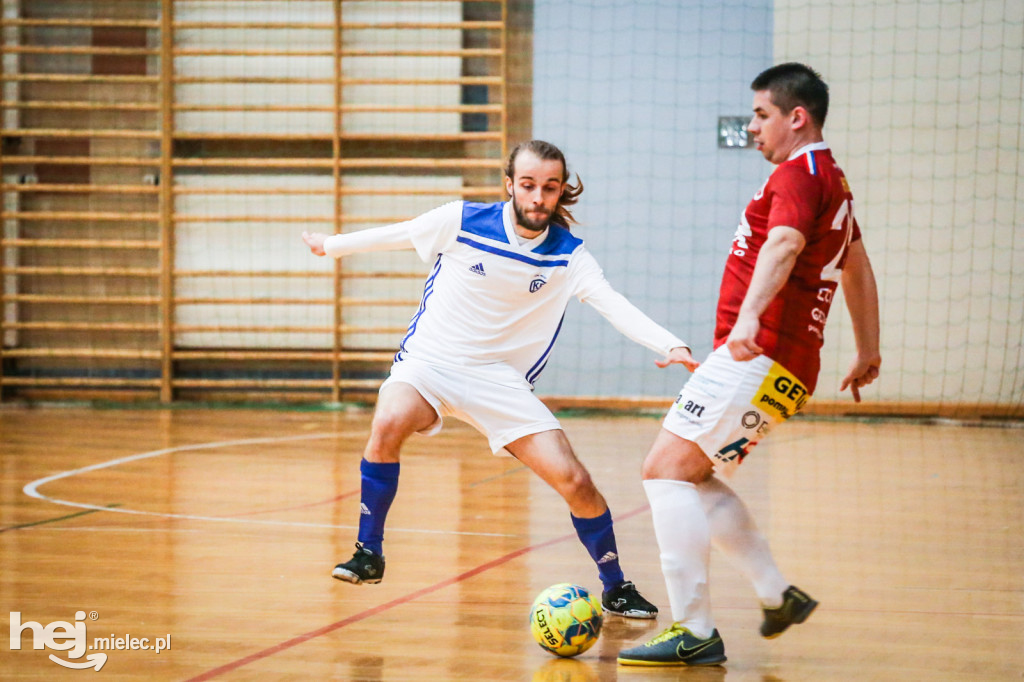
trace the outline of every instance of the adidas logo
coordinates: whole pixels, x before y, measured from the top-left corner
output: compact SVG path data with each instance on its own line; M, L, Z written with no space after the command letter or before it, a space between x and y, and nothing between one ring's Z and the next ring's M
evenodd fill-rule
M482 276L486 276L486 273L482 264L483 263L478 263L470 268L469 270L474 273Z
M360 511L361 515L372 515L365 503L361 503L360 506Z
M618 559L616 552L609 551L600 558L597 562L599 565L607 563Z

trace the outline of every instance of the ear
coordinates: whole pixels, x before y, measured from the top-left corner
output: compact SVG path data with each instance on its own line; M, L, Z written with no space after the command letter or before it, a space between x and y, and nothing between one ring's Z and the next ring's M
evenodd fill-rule
M511 196L513 195L513 182L512 178L511 178L506 175L505 178L505 188L508 195Z
M801 106L796 106L790 113L791 129L795 131L802 130L810 124L811 118L809 114L805 108Z

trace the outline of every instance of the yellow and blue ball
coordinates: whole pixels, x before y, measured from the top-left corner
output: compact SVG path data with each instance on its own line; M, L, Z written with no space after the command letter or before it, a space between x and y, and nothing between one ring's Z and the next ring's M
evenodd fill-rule
M543 590L536 598L531 608L530 621L531 632L539 645L547 651L563 657L575 656L589 649L598 640L603 620L602 609L599 599L580 586L569 583L560 583Z

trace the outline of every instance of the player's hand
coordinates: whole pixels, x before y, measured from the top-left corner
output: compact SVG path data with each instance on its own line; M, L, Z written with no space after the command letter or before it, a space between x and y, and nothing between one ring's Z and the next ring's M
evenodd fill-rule
M858 354L851 364L848 372L842 381L839 390L843 391L849 386L855 402L861 402L859 388L870 384L878 377L881 358L879 354L863 357Z
M746 318L741 315L737 320L726 342L727 347L733 359L739 362L749 361L762 354L763 350L756 342L757 335L760 330L760 321L756 318Z
M659 368L665 368L673 364L684 364L689 371L694 372L701 364L694 360L689 349L684 346L682 346L671 349L664 359L654 361Z
M318 256L325 256L324 242L327 237L327 234L304 232L302 234L303 241L309 246L312 253Z

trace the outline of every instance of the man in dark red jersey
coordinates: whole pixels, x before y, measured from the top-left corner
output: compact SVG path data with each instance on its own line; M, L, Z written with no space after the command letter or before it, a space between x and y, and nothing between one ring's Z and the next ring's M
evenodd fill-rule
M821 134L828 108L828 88L817 73L803 64L787 63L766 70L752 82L754 114L747 128L765 158L777 167L745 209L731 246L720 291L713 352L689 380L667 415L643 466L644 488L649 498L674 624L646 643L620 652L618 662L629 665L713 665L726 661L723 643L712 620L708 586L709 549L713 543L751 580L764 610L760 633L769 639L807 618L818 603L784 578L776 565L765 537L759 532L745 505L719 476L730 476L755 444L775 425L795 414L813 393L819 371L823 329L836 288L842 283L858 349L839 390L849 387L855 400L860 401L859 389L876 379L880 363L878 305L875 280L853 212L852 193Z

